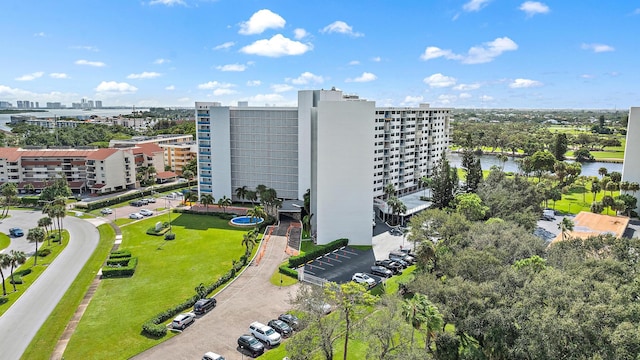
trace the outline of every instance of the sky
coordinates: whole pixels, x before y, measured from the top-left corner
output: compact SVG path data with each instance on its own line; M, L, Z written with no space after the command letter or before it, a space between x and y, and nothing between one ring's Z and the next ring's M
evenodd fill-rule
M0 57L0 101L15 101L61 102L69 106L83 98L103 101L104 106L138 106L194 107L195 101L217 101L229 106L245 100L252 106L296 106L297 90L335 88L376 102L376 106L416 106L420 103L453 108L594 109L624 109L640 105L640 45L640 1L562 0L531 1L515 0L405 0L401 1L201 0L4 0L2 6Z

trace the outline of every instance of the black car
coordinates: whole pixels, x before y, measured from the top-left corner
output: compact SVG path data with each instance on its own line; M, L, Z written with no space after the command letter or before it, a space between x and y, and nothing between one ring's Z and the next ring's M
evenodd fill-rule
M131 201L130 204L132 206L139 207L143 206L143 203L139 200L134 200L136 201Z
M255 357L264 353L265 348L263 344L258 340L254 337L250 335L243 335L238 338L237 343L239 348L249 351L253 357Z
M389 259L384 259L386 260L379 260L375 262L376 267L377 266L382 266L392 271L394 273L392 274L397 274L401 273L403 268L402 265L394 261Z
M280 320L284 322L288 325L294 330L299 330L300 328L300 324L299 320L295 315L289 314L281 314L278 318L278 320Z
M287 337L291 335L293 331L293 330L288 324L281 320L273 319L275 320L270 320L267 325L272 328L277 332L283 337Z
M199 315L205 313L209 311L215 307L217 302L215 298L204 298L206 299L201 299L197 301L194 305L194 312Z
M375 266L371 266L371 273L375 275L378 275L384 277L391 277L393 274L393 272L385 267L384 266L374 265Z

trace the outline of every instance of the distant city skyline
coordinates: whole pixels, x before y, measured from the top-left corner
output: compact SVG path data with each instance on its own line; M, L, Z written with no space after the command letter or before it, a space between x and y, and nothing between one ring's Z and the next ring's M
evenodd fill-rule
M89 8L80 0L34 3L11 0L3 6L3 55L0 59L0 101L11 102L23 101L70 104L82 98L99 99L110 106L163 107L190 107L196 101L216 101L228 106L244 100L253 106L271 105L290 106L297 102L297 90L337 88L385 106L414 106L424 102L440 107L469 108L576 109L626 109L640 103L639 76L635 62L640 52L633 36L640 32L640 3L587 0L583 2L478 0L349 2L329 0L322 2L277 1L241 2L226 0L157 0L133 2L97 2Z

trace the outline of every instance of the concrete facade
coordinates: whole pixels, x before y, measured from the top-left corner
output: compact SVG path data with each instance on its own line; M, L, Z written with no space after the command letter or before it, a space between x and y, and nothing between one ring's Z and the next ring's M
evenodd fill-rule
M633 182L640 183L640 159L637 154L640 154L640 141L635 140L640 138L640 107L631 107L629 112L627 130L624 160L623 162L622 181ZM640 206L635 208L637 212Z

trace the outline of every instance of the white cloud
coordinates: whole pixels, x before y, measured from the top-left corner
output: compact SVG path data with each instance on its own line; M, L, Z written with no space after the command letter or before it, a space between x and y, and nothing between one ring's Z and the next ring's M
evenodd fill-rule
M455 85L457 80L452 77L446 76L440 73L436 73L424 79L423 82L428 85L432 88L440 88L449 87Z
M173 85L168 85L170 86L167 86L166 85L165 90L171 91L175 90L175 86Z
M35 73L27 74L14 79L17 81L31 81L41 77L44 75L44 72L33 72Z
M88 46L84 45L84 46L79 45L77 46L73 46L70 48L74 49L77 49L90 51L95 52L99 52L99 50L97 47L93 46Z
M377 79L377 77L375 74L367 72L363 72L361 76L352 79L350 78L345 80L345 82L369 82L373 81Z
M248 21L241 23L239 33L244 35L259 34L263 32L268 29L272 29L283 28L287 22L281 16L267 9L262 9L253 14Z
M37 32L39 33L34 33L33 36L36 37L44 37L47 35L43 32Z
M491 0L470 0L470 1L464 4L463 6L463 10L469 12L475 12L480 10L486 6L489 2Z
M96 87L95 91L99 93L110 93L129 94L134 93L138 90L136 87L124 82L108 81L103 81Z
M541 82L535 80L518 78L519 79L516 79L511 83L509 85L510 88L522 88L539 87L543 85Z
M459 60L465 64L477 64L490 62L500 55L504 52L518 50L518 46L514 41L507 37L502 37L478 46L474 46L469 49L467 55L454 54L450 49L442 49L432 46L426 48L425 52L421 55L421 59L425 60L429 60L441 57L451 60Z
M260 86L261 85L261 81L259 80L250 80L248 81L247 81L246 85L252 87L256 86Z
M162 74L155 72L143 72L137 74L133 73L128 75L127 78L130 79L150 79L160 77Z
M75 64L80 65L84 65L96 67L103 67L107 65L103 62L97 61L90 61L82 59L75 61Z
M271 85L272 92L273 91L277 93L285 92L289 91L294 90L294 87L290 85L286 84L275 84Z
M380 62L382 61L381 57L377 56L378 57L374 57L370 60L372 61L375 62Z
M273 93L275 94L258 94L249 98L248 100L249 102L262 103L268 104L269 103L277 103L282 104L286 100L285 99L282 95Z
M446 106L451 104L457 100L457 96L455 95L447 94L443 94L438 96L436 103L441 105Z
M221 83L217 81L209 81L209 82L201 84L198 85L198 89L208 90L215 89L228 89L234 87L235 87L235 85L230 83Z
M351 61L347 64L350 65L359 65L360 63L360 61L354 60Z
M540 2L534 1L527 1L523 3L522 3L520 7L519 8L520 10L525 12L529 18L530 17L533 16L537 14L545 14L549 12L550 8L545 4Z
M276 34L272 38L259 40L242 48L240 51L247 54L271 57L278 57L290 55L301 55L312 49L311 44L304 44L300 42L289 39L280 34Z
M302 28L296 28L294 31L294 38L298 40L305 38L308 34L306 30Z
M639 15L640 13L640 8L636 8L633 12L634 15Z
M54 102L71 102L76 101L81 95L74 93L65 93L54 91L47 93L36 93L29 91L17 88L12 88L4 85L0 85L0 98L9 101L25 99L34 98L40 99L40 102L48 102L46 101Z
M401 105L404 106L416 105L420 103L424 100L422 96L406 96L403 102L401 102Z
M303 85L311 83L315 83L319 84L324 82L324 78L322 76L316 75L310 72L303 72L299 77L291 79L292 78L287 78L286 80L296 85Z
M215 50L227 49L235 45L235 43L230 41L231 42L226 42L222 44L218 45L213 48Z
M236 90L225 88L214 89L213 94L215 96L219 96L236 94L238 92Z
M478 83L473 83L471 84L460 84L453 87L453 90L464 91L469 91L478 89L482 86Z
M461 99L467 99L472 97L472 95L468 93L461 93L457 96Z
M589 44L583 43L580 47L585 50L590 50L596 53L605 52L611 52L615 50L614 47L604 44L599 44L595 43Z
M183 97L176 100L179 102L182 103L191 103L191 99L188 97Z
M241 72L246 70L246 65L242 64L225 64L227 65L217 66L216 69L217 69L224 72Z
M52 78L59 79L67 79L70 77L65 73L51 73L48 75Z
M181 5L186 5L186 3L182 0L153 0L149 2L150 5L154 5L159 4L168 6Z
M595 75L589 74L584 74L580 75L580 77L586 79L590 79L595 78Z
M489 102L494 100L495 99L491 96L486 95L482 95L480 98L481 101L484 102Z
M156 59L153 63L154 64L159 64L157 65L168 63L172 62L171 61L167 59L159 58L160 59Z
M358 32L354 32L352 27L345 22L341 21L336 21L324 27L321 31L323 33L339 33L349 35L355 37L360 37L365 35Z

